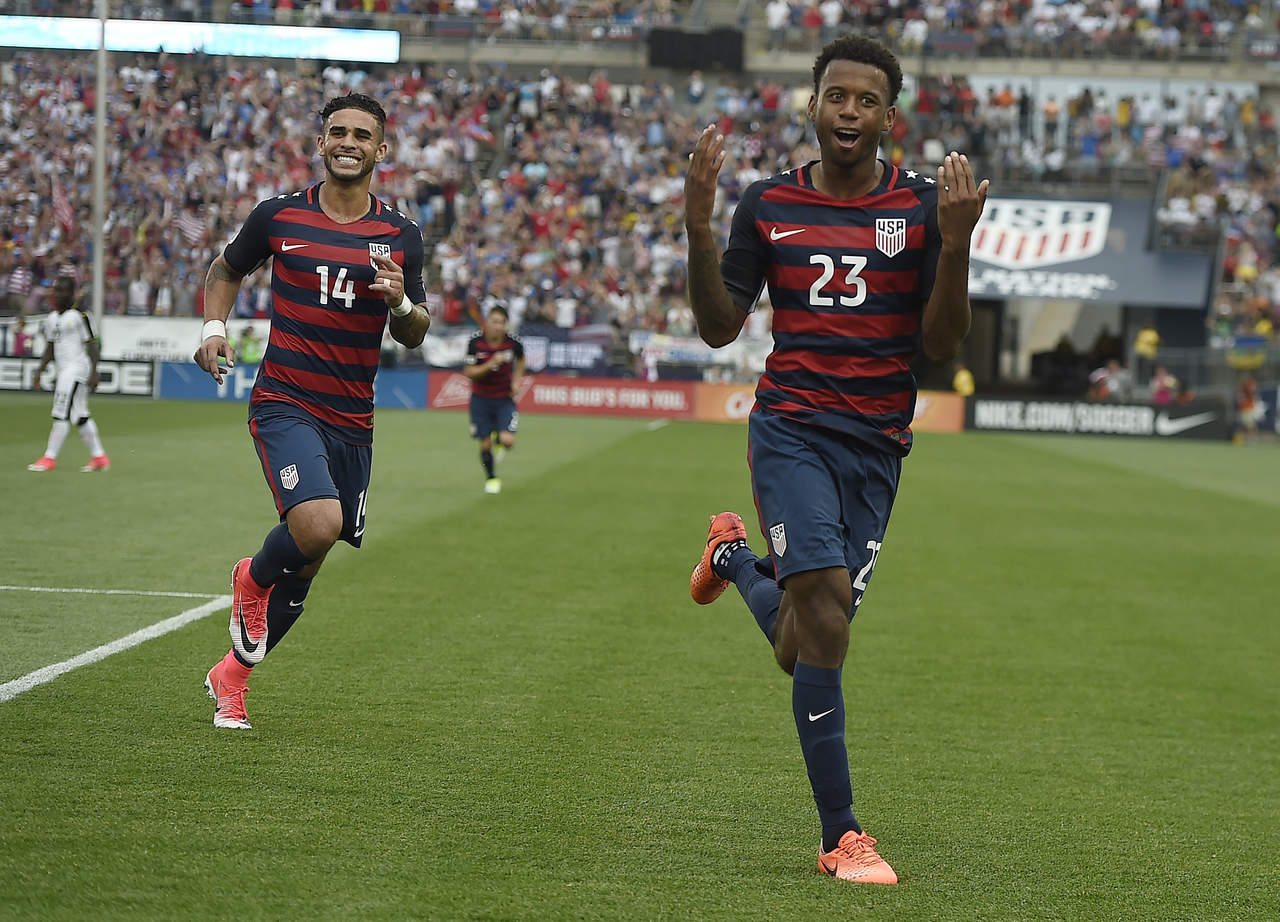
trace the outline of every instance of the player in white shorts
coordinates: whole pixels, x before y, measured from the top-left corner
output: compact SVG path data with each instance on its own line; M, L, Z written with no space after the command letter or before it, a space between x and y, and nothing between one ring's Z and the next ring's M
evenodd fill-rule
M76 424L91 457L81 472L107 471L111 464L102 445L96 424L89 414L88 394L97 388L99 377L97 369L100 347L88 316L78 307L74 279L61 275L54 283L51 300L52 311L41 325L46 345L32 385L38 389L45 369L52 362L57 369L52 415L54 420L45 453L28 467L29 471L44 472L55 470L57 457L72 423Z

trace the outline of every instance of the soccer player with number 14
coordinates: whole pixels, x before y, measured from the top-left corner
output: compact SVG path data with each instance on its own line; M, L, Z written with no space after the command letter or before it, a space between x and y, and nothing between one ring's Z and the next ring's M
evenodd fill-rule
M327 175L321 183L259 203L207 273L204 338L193 359L220 384L235 358L224 327L244 277L273 258L271 333L250 398L249 426L280 520L253 557L240 560L232 567L231 651L206 674L205 688L215 702L214 727L250 730L245 704L249 673L296 622L313 579L331 547L340 539L359 548L364 530L372 451L373 389L384 326L403 345L416 348L430 325L422 276L424 248L419 228L410 220L369 193L372 171L386 157L385 112L377 101L357 93L330 100L321 112L322 130L316 145Z

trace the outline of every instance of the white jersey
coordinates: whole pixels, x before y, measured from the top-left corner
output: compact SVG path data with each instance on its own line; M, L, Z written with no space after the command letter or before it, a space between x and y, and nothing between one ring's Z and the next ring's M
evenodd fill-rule
M89 318L82 310L71 308L63 311L51 313L44 320L42 331L47 343L53 344L53 358L59 378L71 372L81 379L87 380L92 371L87 345L96 339Z

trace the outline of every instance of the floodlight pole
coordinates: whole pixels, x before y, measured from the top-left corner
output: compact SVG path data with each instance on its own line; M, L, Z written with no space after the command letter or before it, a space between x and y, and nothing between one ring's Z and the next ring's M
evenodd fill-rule
M109 91L107 76L106 28L109 0L97 0L100 37L97 58L97 69L95 107L94 181L93 194L93 257L92 308L96 328L100 334L105 302L105 237L104 230L105 218L105 140L106 98Z

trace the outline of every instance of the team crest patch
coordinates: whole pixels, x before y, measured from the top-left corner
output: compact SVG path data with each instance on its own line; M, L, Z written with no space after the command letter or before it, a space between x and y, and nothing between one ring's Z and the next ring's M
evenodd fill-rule
M769 527L769 536L773 551L778 557L782 557L785 553L787 545L785 526L782 522Z
M1003 269L1028 270L1090 258L1106 249L1112 208L1108 202L1040 200L998 200L989 203L974 230L971 247L971 257Z
M370 262L372 267L375 269L379 268L377 264L374 260L374 257L382 257L387 259L391 259L391 248L389 244L369 243Z
M296 464L292 464L280 470L280 475L282 486L288 490L293 490L297 485L299 481L299 476Z
M876 218L875 233L876 248L887 257L891 258L899 254L905 248L906 238L906 218Z

